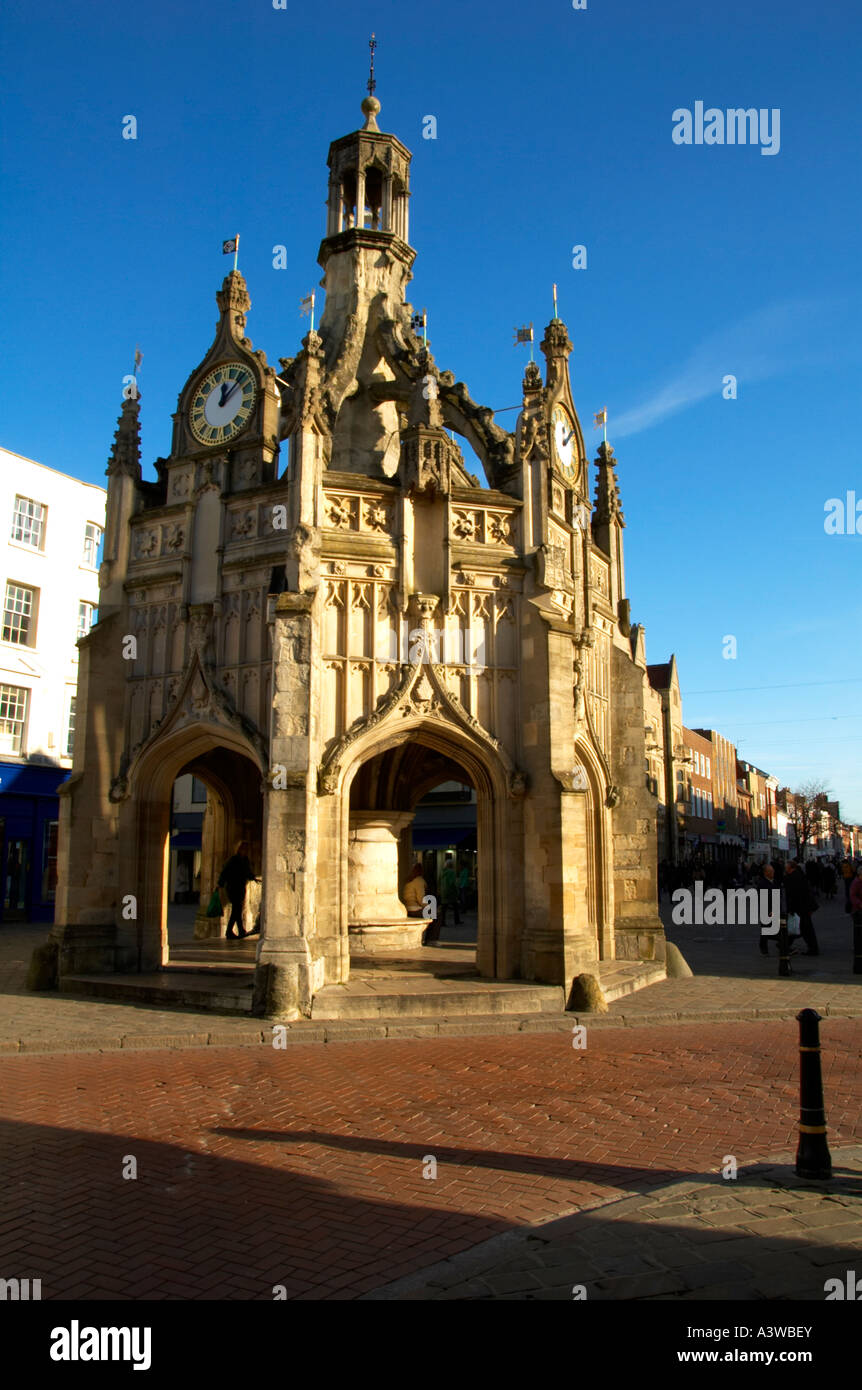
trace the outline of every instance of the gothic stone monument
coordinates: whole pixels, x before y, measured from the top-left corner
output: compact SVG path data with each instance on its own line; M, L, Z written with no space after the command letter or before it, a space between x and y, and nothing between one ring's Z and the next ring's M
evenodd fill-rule
M56 927L60 973L153 971L168 961L166 873L172 784L180 772L194 772L210 789L203 834L202 905L237 839L246 839L262 878L261 933L255 979L255 1011L283 1020L310 1015L316 990L348 979L352 958L418 947L422 924L408 918L398 895L411 863L410 824L419 799L448 778L469 781L477 793L478 967L483 976L562 984L612 958L663 960L664 939L655 904L655 801L644 776L646 663L643 630L630 625L623 566L623 521L612 449L598 448L595 495L569 379L571 341L560 318L548 323L541 346L547 367L527 364L516 431L507 433L416 335L406 292L414 259L408 232L410 152L377 125L378 101L363 101L364 127L330 146L328 220L319 255L326 301L321 321L277 374L245 334L250 295L237 269L223 280L215 340L180 392L170 457L156 460L154 482L141 477L138 398L125 400L110 460L99 622L82 641L73 775L62 789ZM468 471L456 437L466 440L483 465L488 487Z

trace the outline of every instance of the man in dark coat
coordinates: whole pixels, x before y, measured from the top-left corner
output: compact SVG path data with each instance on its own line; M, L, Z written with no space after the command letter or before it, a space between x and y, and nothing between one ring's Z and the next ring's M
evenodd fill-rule
M251 934L244 931L242 925L242 915L247 883L256 878L248 856L248 842L242 841L237 846L236 852L225 863L218 881L218 887L225 887L231 906L231 912L225 937L239 939Z
M819 955L819 948L811 914L812 889L803 869L802 861L798 859L787 863L784 884L788 914L797 913L800 919L800 935L806 946L808 955Z
M771 906L772 900L771 895L774 890L778 889L780 893L780 901L779 916L782 923L786 918L786 906L785 895L776 878L775 869L773 863L764 863L755 884L758 894L758 908L761 903L760 893L765 891L769 895L766 900ZM779 934L772 935L764 933L762 922L759 944L761 954L768 955L768 944L771 939L775 941L780 954Z

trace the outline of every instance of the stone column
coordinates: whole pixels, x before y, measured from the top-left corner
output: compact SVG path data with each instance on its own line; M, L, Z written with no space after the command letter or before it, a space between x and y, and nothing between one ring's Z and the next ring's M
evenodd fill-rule
M388 232L393 230L392 224L393 218L392 214L393 192L392 186L393 182L391 173L384 177L381 213L381 229Z
M121 853L119 799L112 800L111 771L120 767L123 754L123 723L114 713L123 709L127 671L122 655L124 625L116 611L99 622L81 643L79 660L78 713L72 776L60 787L58 874L54 923L50 935L52 956L56 947L59 974L103 973L135 967L136 953L118 951L118 923L124 923L123 906L125 896L135 891L124 875L124 867L131 859Z
M319 666L318 614L315 610L315 594L285 592L275 600L272 627L273 661L272 729L263 821L262 927L256 967L253 1013L271 1018L292 1019L310 1015L314 992L324 983L324 963L315 959L315 888L318 870L316 792L318 672Z
M194 939L205 939L222 935L225 920L223 915L213 918L207 917L206 910L219 876L221 865L218 861L215 828L215 815L216 805L212 792L208 790L207 801L202 824L201 889L194 925Z
M413 820L413 812L355 811L350 814L348 857L348 914L351 956L396 952L419 947L426 924L423 920L409 918L398 896L398 855L400 834Z

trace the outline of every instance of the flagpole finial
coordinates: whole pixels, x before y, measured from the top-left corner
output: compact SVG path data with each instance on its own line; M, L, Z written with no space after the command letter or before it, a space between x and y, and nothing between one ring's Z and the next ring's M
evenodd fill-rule
M373 32L369 41L370 57L370 71L367 86L368 95L362 101L361 108L366 118L363 129L371 131L380 131L375 119L381 108L379 100L373 95L376 89L376 82L374 74L374 55L378 43Z
M377 45L374 32L369 41L370 57L370 73L367 88L369 96L373 96L376 86L376 82L374 76L374 56Z

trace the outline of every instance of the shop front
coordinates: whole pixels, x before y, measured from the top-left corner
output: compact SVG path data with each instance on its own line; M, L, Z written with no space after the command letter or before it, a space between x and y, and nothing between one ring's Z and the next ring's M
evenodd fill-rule
M57 871L57 839L59 812L57 789L69 776L69 772L59 767L5 762L0 761L0 863L2 867L2 894L0 898L0 926L16 922L53 922Z

